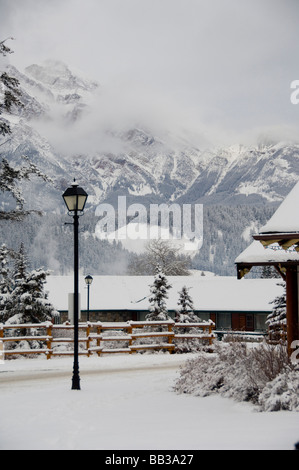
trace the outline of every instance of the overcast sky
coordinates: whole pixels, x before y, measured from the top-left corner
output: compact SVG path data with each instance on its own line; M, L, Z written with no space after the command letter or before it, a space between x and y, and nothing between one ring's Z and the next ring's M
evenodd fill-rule
M182 126L216 141L222 139L232 143L265 132L273 133L280 138L296 137L299 121L299 106L290 102L290 83L299 78L298 56L299 38L299 0L294 0L0 0L0 40L12 35L16 40L6 43L16 51L10 58L11 63L22 70L27 66L48 59L59 59L80 70L87 76L98 81L111 100L111 108L117 113L117 100L122 101L122 113L128 111L150 116L158 125Z

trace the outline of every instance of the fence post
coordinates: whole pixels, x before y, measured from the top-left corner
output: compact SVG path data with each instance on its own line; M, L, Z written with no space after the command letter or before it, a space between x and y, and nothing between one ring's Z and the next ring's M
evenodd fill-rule
M90 349L89 351L90 345L90 326L89 322L87 322L86 335L87 339L86 344L87 353L87 357L89 357L91 354Z
M129 336L130 334L129 346L130 350L129 354L133 354L132 353L131 347L133 343L132 335L133 329L131 324L129 321L129 325L131 325L127 328L127 332Z
M53 338L52 333L53 335L52 330L53 324L51 323L49 323L47 327L47 350L48 348L47 356L47 360L51 359L52 353L52 340Z
M1 341L4 336L4 325L2 324L0 324L0 364L3 360L4 361L5 356L4 349L4 342Z
M169 323L168 326L168 332L171 333L173 332L173 325L174 325L173 323ZM172 342L173 336L168 336L168 344L172 345ZM169 352L172 353L173 353L173 349L169 349Z
M97 342L97 347L100 347L101 340L100 339L98 336L100 336L101 332L101 326L97 326L97 337L96 344ZM100 358L101 353L98 349L97 354Z
M212 333L212 325L210 322L209 327L209 345L211 346L213 342Z

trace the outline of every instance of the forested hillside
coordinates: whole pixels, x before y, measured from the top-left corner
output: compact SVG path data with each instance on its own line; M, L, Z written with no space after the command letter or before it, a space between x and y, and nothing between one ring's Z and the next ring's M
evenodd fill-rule
M217 206L212 205L208 206L204 206L204 224L203 228L204 236L203 246L192 262L195 269L211 271L218 275L235 275L236 271L234 263L235 258L253 241L252 234L257 233L259 229L266 223L275 211L277 206L266 205L256 206L245 205L241 206L231 206L227 205Z
M249 205L239 206L204 206L204 239L202 248L192 260L192 268L202 271L211 271L218 275L236 275L234 260L251 241L251 234L258 231L259 227L266 223L274 211L276 207L260 205L255 207ZM71 225L64 225L73 221L66 215L59 215L48 213L43 216L31 215L21 222L1 221L0 230L0 243L17 250L23 241L32 268L43 267L50 270L55 274L68 274L73 272L73 231ZM132 254L123 248L121 244L116 242L111 243L97 239L94 234L98 219L93 212L87 212L80 220L80 266L84 274L128 274L128 266L132 258Z

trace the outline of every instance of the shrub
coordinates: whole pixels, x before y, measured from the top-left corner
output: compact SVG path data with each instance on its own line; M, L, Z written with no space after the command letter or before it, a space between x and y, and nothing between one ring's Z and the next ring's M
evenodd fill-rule
M289 361L285 345L272 345L265 343L250 346L246 343L234 342L232 343L217 343L214 354L201 353L194 359L189 360L181 370L179 378L175 384L174 389L179 393L188 393L200 396L205 396L215 393L241 401L249 401L259 405L261 410L273 411L279 409L297 409L299 405L298 393L299 389L299 372Z
M272 381L267 384L259 396L259 403L261 411L269 411L290 410L299 411L299 370L297 369L287 368L285 372L280 374Z

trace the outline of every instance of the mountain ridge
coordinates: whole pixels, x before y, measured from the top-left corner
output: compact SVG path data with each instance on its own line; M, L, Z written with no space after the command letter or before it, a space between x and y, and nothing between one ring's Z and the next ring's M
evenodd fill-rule
M22 154L26 155L54 180L54 186L48 189L47 195L40 192L41 185L35 183L31 200L49 210L58 210L62 191L75 177L90 195L89 202L93 207L104 201L115 203L118 195L126 195L129 200L146 204L163 202L217 204L276 204L282 201L299 179L299 144L279 142L247 146L239 144L223 147L204 149L165 131L157 132L140 123L134 126L129 122L109 129L109 122L105 122L105 107L101 105L105 99L105 91L96 81L81 77L70 70L69 66L57 61L49 61L42 65L32 64L22 73L12 66L8 66L8 73L20 80L21 100L25 107L19 110L14 109L12 115L1 115L11 124L12 134L1 146L1 155L17 164Z

